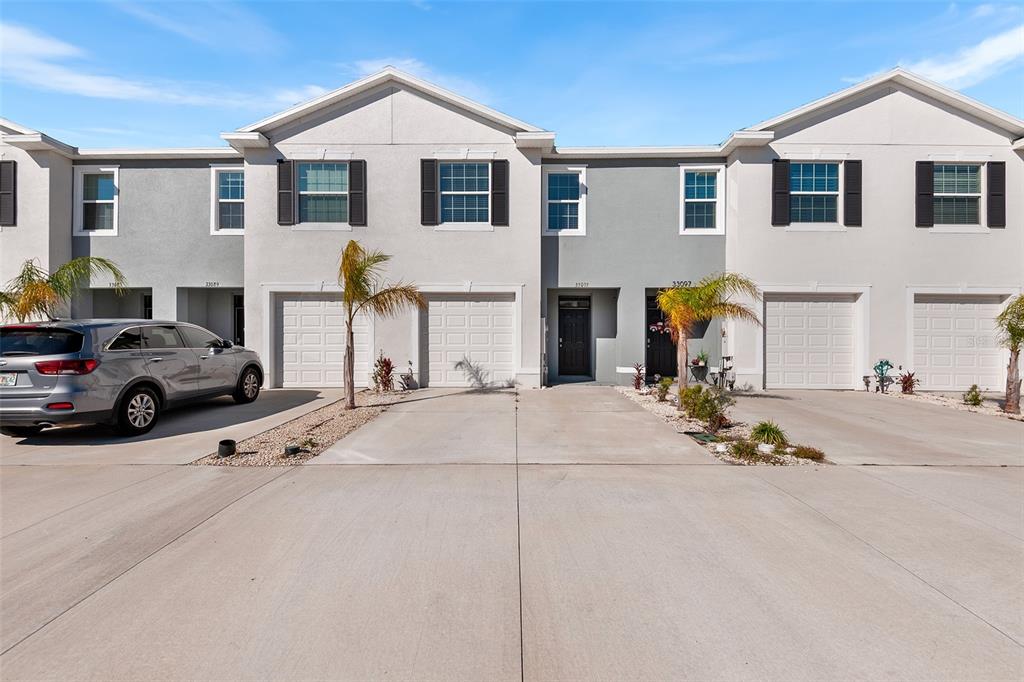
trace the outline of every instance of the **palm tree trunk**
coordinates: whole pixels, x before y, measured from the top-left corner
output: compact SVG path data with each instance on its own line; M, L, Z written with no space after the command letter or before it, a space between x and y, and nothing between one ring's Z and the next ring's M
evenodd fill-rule
M1005 412L1013 414L1020 414L1021 385L1022 381L1020 375L1019 363L1020 357L1020 348L1015 349L1011 349L1009 362L1007 370L1006 389L1006 394L1004 408Z
M688 336L684 330L680 328L677 333L677 376L680 399L684 389L688 387ZM677 400L677 411L683 411L682 399Z
M355 409L354 382L354 336L352 328L352 319L350 315L347 319L346 330L346 343L344 359L344 385L345 391L346 409Z

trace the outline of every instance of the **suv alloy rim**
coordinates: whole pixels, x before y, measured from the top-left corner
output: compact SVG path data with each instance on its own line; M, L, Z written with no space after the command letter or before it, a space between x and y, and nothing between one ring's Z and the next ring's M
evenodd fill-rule
M128 405L127 414L129 422L136 428L142 428L151 423L155 415L156 409L153 399L147 393L140 393L132 397Z
M247 373L243 383L243 389L244 395L248 398L253 398L257 393L258 387L256 375L251 371Z

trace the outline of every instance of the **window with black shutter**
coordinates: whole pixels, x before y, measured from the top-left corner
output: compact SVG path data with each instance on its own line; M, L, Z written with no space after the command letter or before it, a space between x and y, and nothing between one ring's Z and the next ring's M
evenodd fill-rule
M987 162L987 222L989 228L1006 228L1006 166L1005 162Z
M277 220L279 225L294 225L295 219L294 162L289 160L278 160L278 181Z
M436 226L439 220L438 199L438 163L436 159L421 159L421 224L427 226Z
M843 204L844 226L862 226L862 162L858 160L848 160L843 163L844 181L844 200Z
M16 226L17 192L17 168L16 161L10 160L0 161L0 226Z
M772 205L771 224L775 226L784 226L790 224L790 161L783 159L774 159L772 167Z

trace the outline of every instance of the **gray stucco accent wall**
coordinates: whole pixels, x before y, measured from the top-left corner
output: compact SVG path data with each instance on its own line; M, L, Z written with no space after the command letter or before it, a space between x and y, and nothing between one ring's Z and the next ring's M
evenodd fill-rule
M688 159L652 160L643 159L587 161L558 160L558 165L586 165L587 200L586 236L552 236L542 238L542 288L549 293L542 303L548 330L546 349L549 382L558 376L557 294L584 294L593 290L618 289L618 298L602 295L594 300L595 306L615 301L617 326L615 339L594 338L591 364L599 382L627 383L630 376L615 372L615 367L628 367L637 362L644 362L646 343L646 290L666 287L678 280L694 280L725 269L725 237L721 235L680 235L680 164ZM719 325L713 324L702 338L690 341L690 352L706 349L716 364L719 356ZM608 314L596 308L592 327L595 331ZM700 159L700 165L722 164L722 159Z

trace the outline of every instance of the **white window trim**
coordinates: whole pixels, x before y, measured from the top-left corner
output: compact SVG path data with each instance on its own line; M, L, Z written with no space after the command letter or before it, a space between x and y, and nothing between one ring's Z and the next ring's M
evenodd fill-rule
M118 233L118 221L120 188L119 183L119 166L99 165L87 165L83 166L75 166L74 183L73 236L88 237L115 237ZM96 230L83 230L84 213L83 209L84 197L84 179L87 174L113 174L114 189L112 229Z
M975 224L963 224L933 223L932 227L928 228L929 233L948 234L988 234L992 229L988 227L987 204L985 200L987 189L987 172L986 161L977 160L976 158L960 160L934 158L934 165L967 165L979 167L979 193L933 193L933 197L973 197L978 199L979 208L978 212L979 222Z
M709 164L679 163L679 234L687 236L701 236L724 235L726 230L726 168L724 164ZM716 227L712 229L704 228L685 228L685 206L687 202L685 195L685 178L688 171L716 173L716 204L715 221ZM690 200L706 204L707 200Z
M453 156L452 154L434 155L438 162L437 177L437 198L438 224L433 227L434 231L494 231L494 226L489 222L443 222L442 214L442 196L447 195L474 195L485 194L487 198L488 216L491 217L493 209L491 198L493 187L493 152L477 152L471 156L472 150L466 150L466 156ZM443 192L440 187L440 165L444 163L486 163L488 167L488 190L484 192Z
M541 221L543 236L571 237L586 236L586 203L588 192L586 176L587 165L572 164L574 165L543 165L542 198L541 206L542 210ZM550 201L548 197L548 176L552 173L579 173L578 227L574 229L548 229L548 205ZM572 203L571 200L556 200L556 203Z
M335 153L329 155L325 153L314 158L303 158L304 154L293 155L292 160L296 163L295 174L295 199L294 208L295 212L294 223L290 228L294 231L353 231L350 222L301 222L300 198L304 195L343 195L350 198L350 191L336 192L312 191L300 192L298 182L299 170L298 166L302 164L327 163L344 163L350 174L350 167L351 153L345 158L338 158L345 154ZM349 217L351 217L351 202L348 203ZM333 158L323 158L329 156Z
M845 179L845 162L847 155L829 156L825 157L814 155L808 157L790 158L791 163L808 163L837 164L838 182L837 192L824 191L820 192L798 192L790 190L790 195L812 195L833 194L837 196L836 222L792 222L784 227L785 231L804 232L847 232L847 227L843 223Z
M219 195L219 173L224 172L243 172L243 184L244 182L244 165L232 164L211 164L211 200L210 223L210 234L226 236L235 235L244 235L244 227L240 229L231 228L223 229L219 227L219 204L223 201L229 203L244 203L244 199L240 200L220 200Z

